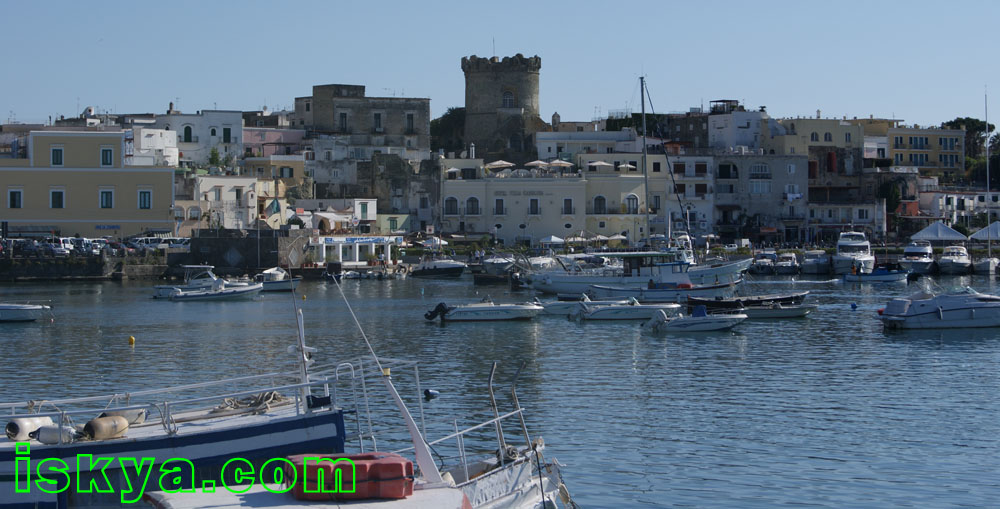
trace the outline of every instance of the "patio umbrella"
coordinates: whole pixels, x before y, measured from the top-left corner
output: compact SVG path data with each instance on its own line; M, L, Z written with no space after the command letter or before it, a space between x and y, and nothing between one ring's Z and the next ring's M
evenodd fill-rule
M564 240L563 239L553 235L551 235L541 239L539 242L542 244L563 244Z
M559 160L555 160L548 163L548 165L552 167L571 167L575 165L571 162Z
M496 169L507 168L515 166L515 164L502 160L498 160L485 165L485 169Z
M595 241L601 242L602 241L606 241L610 238L603 235L598 234L593 237L590 238L590 240Z
M530 167L544 167L550 165L546 161L536 160L525 164L525 166Z
M611 167L614 165L613 164L603 161L591 161L587 163L588 166L607 167Z
M628 169L635 169L636 167L632 165L627 163L624 163L619 165L619 169L623 169L621 168Z
M619 234L615 234L609 237L608 236L608 240L616 240L620 241L623 240L627 240L627 237L623 235Z

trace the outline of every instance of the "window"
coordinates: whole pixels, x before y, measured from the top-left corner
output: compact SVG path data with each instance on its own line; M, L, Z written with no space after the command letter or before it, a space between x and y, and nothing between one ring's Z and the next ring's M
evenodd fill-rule
M846 134L845 132L845 143L850 143L851 141L851 133L847 132Z
M327 161L331 161L332 159L332 151L328 150L326 150L325 153L325 160Z
M365 220L369 219L368 216L368 203L364 202L363 201L360 205L360 217L359 219Z
M812 132L810 136L810 141L815 142L819 141L818 133L816 132Z
M479 215L480 213L479 206L479 202L477 198L473 197L469 197L466 201L466 215Z
M529 201L529 206L528 215L539 215L540 213L539 200L536 198L531 198Z
M412 132L415 130L414 123L414 114L410 113L406 113L406 129L408 132Z
M570 215L575 213L573 205L573 201L570 197L563 200L563 209L562 213L565 215Z
M65 207L65 190L50 190L50 208L57 209L61 209Z
M109 167L113 165L113 148L100 148L101 162L101 166Z
M191 207L193 208L188 209L187 215L189 220L199 220L201 217L201 213L200 208L196 207Z
M673 168L674 174L678 175L685 174L686 170L686 164L683 162L677 162L673 164Z
M796 169L796 165L793 163L788 163L787 166L787 172L790 176L794 174Z
M771 182L766 180L750 180L750 194L770 194L771 190Z
M824 142L832 142L832 135L830 132L826 132L824 135Z
M448 197L444 203L444 215L458 215L458 202L457 198L452 197Z
M234 190L235 199L237 202L241 202L243 198L243 188L239 187L235 187Z
M341 112L339 115L339 123L341 131L348 131L348 116L346 112Z
M507 91L502 94L502 108L515 108L514 101L514 97L512 93Z
M305 111L307 112L311 111L311 103L307 102L305 104Z
M60 147L52 147L51 150L51 166L63 166L64 162L64 149Z
M653 209L658 211L661 207L661 199L660 195L656 194L657 195L653 195Z
M8 191L8 208L15 209L19 209L23 207L23 191L19 189L15 190L13 189Z
M653 172L661 172L661 163L659 162L653 162Z
M863 220L868 219L869 215L867 209L863 209L859 208L858 210L857 208L857 217L859 220Z
M505 215L506 211L505 212L504 201L503 199L496 199L495 202L494 215Z
M99 207L102 209L110 209L114 207L114 194L113 190L107 189L109 190L99 190Z
M707 163L695 163L695 175L700 176L704 176L707 172Z
M592 212L595 214L607 214L606 205L606 199L602 196L596 196L593 201L594 206L593 207L594 211Z
M686 184L680 183L682 184L675 184L674 187L674 194L683 195L686 193Z
M420 205L419 205L421 209L425 209L429 208L429 201L428 197L424 196L421 196L420 199Z
M281 167L279 171L279 176L282 178L293 178L294 176L294 172L293 168L289 167Z
M625 213L630 214L639 214L639 203L638 198L635 194L631 194L626 198L625 203Z
M152 190L138 190L138 209L148 210L152 208ZM217 194L220 190L217 189Z
M382 128L382 114L380 113L374 113L373 126L376 130L381 130Z
M898 153L894 156L895 163L898 164L902 163L903 159L902 154Z
M768 165L763 163L759 163L751 165L750 170L750 179L771 179L771 174Z
M737 166L731 163L723 163L719 165L718 178L727 179L735 179L739 178Z
M223 130L223 143L231 143L232 139L231 138L231 128L229 127L224 127Z
M629 171L635 172L636 170L637 172L638 166L637 161L629 161L628 163L630 166Z
M217 132L216 128L212 127L210 131L210 136L214 137L217 136Z

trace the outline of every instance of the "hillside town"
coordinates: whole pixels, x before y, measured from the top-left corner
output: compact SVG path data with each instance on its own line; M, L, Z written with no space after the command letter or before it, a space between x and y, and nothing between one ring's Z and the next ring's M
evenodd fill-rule
M986 213L996 210L998 195L987 192L981 168L986 137L985 122L969 118L928 126L865 114L831 119L818 110L797 117L772 118L765 108L723 98L684 112L618 111L585 121L563 120L557 112L543 120L539 100L541 57L465 57L459 62L465 77L465 104L432 120L430 98L371 96L364 85L315 84L309 94L294 98L294 110L181 110L171 101L162 113L115 113L86 108L77 116L53 118L46 124L7 123L0 126L0 163L5 197L2 218L5 237L83 236L122 239L140 235L191 237L201 230L309 230L324 236L436 235L448 239L489 239L492 245L538 247L545 238L614 239L627 246L679 230L716 245L747 239L757 245L810 245L835 242L840 231L862 231L871 239L893 243L939 220L960 230L988 224Z

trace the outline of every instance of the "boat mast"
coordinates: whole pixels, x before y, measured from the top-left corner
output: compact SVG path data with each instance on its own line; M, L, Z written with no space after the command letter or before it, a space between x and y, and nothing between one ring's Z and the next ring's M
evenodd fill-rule
M644 185L645 217L645 232L647 240L647 249L652 242L652 238L649 223L649 210L650 206L648 184L647 159L647 135L645 105L645 85L644 76L640 76L641 111L642 117L642 128L643 132L642 139L642 161Z
M991 249L991 237L990 233L991 219L990 209L991 205L990 183L989 152L990 136L988 118L988 95L984 89L984 112L986 127L986 148L985 152L986 156L986 189L987 225L988 259L992 258Z

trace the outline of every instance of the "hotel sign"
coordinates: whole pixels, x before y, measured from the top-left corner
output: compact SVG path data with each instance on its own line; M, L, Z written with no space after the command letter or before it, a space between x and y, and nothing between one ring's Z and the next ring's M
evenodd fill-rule
M338 244L402 244L402 237L398 236L387 236L385 237L322 237L322 243L327 245Z

